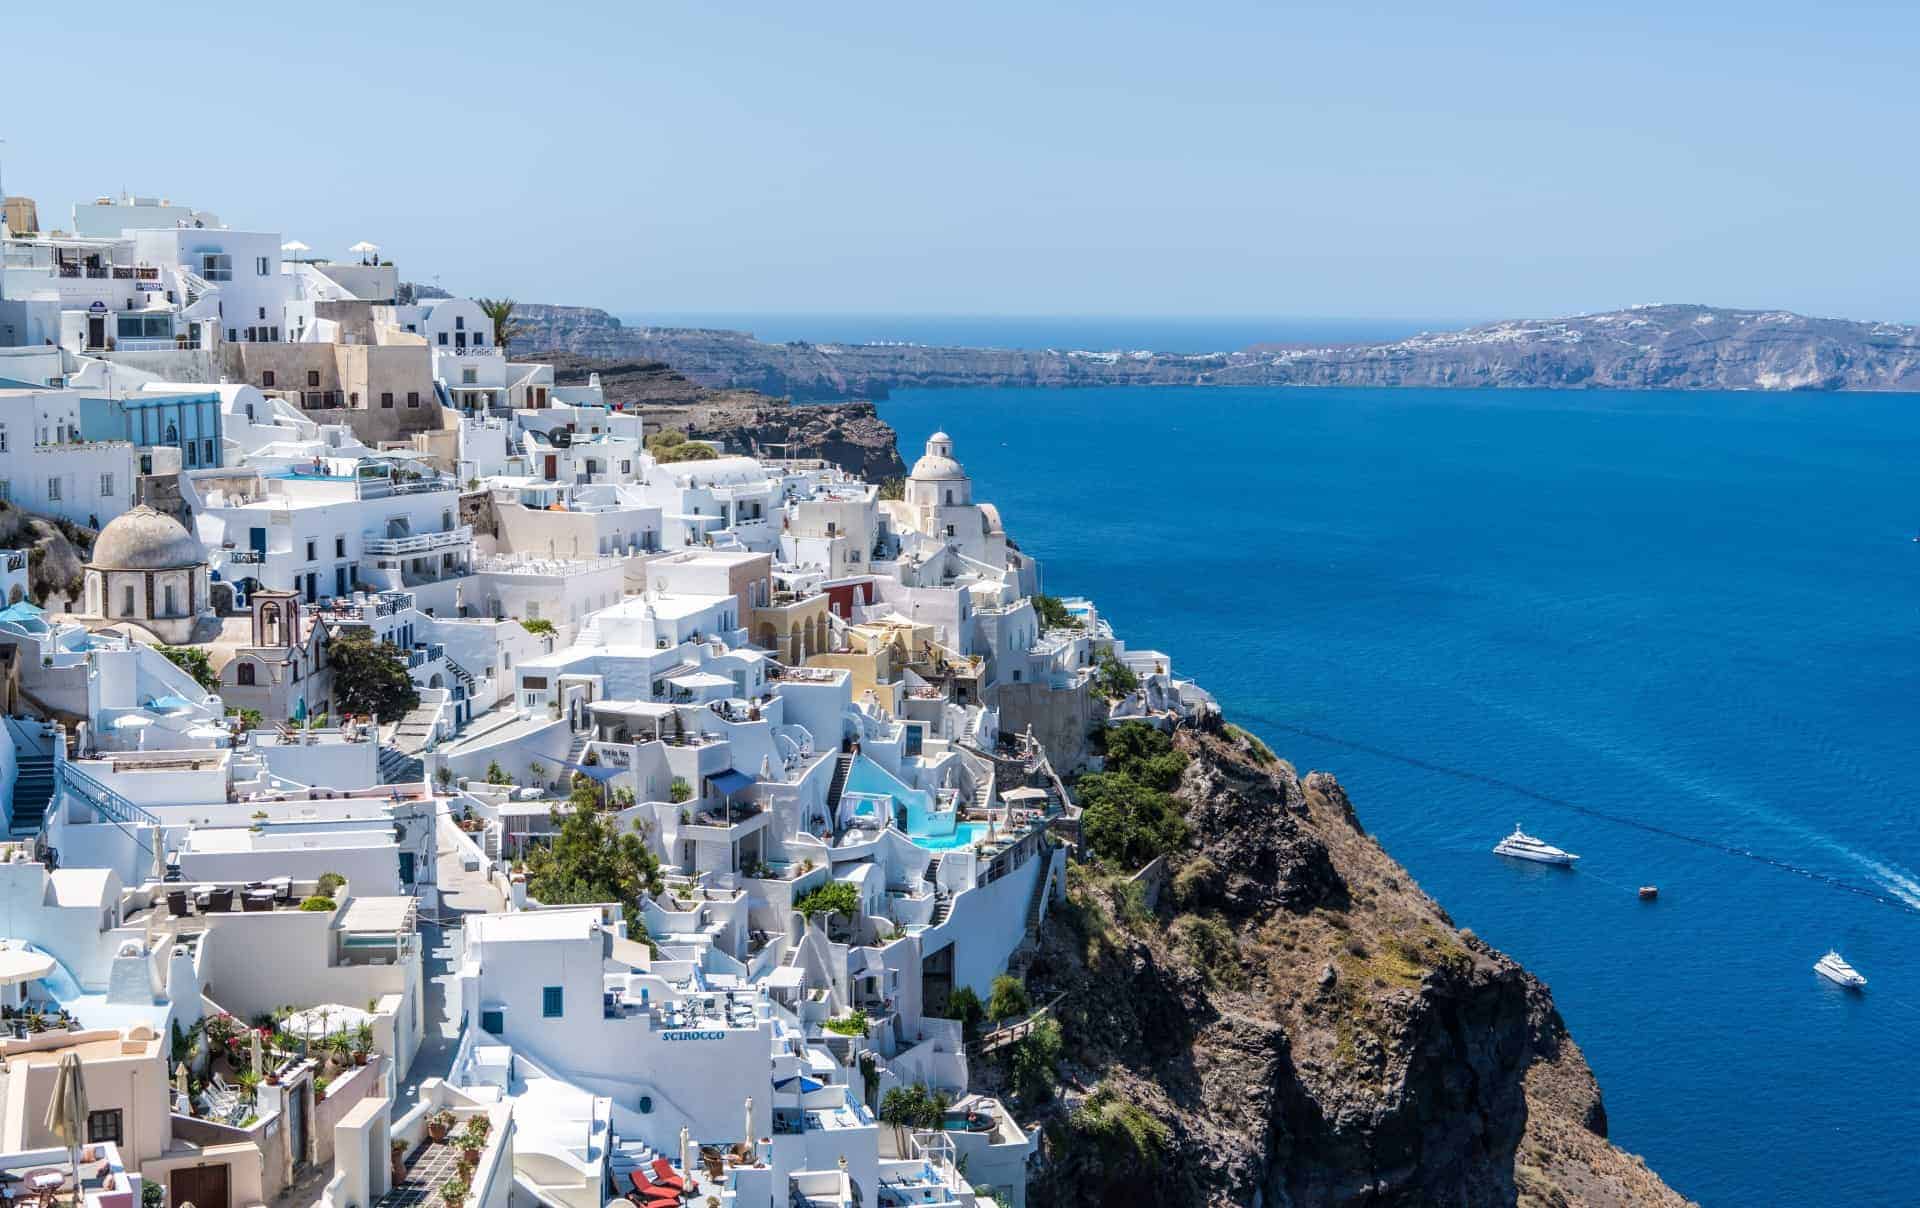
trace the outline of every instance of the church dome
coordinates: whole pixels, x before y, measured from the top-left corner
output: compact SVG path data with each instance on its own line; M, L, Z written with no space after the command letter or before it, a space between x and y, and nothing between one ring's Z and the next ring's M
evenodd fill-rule
M966 477L963 468L952 456L952 440L944 431L934 433L927 443L925 454L912 466L911 477L916 480L929 481L961 479Z
M101 530L87 565L102 570L156 570L185 568L205 564L208 560L204 545L177 521L143 503L116 517Z

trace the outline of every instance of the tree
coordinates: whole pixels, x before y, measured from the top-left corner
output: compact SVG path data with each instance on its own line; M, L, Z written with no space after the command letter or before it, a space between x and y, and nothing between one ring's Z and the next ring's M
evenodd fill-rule
M1041 1019L1025 1036L1008 1048L1008 1068L1016 1093L1029 1105L1041 1104L1052 1097L1058 1062L1063 1049L1062 1031L1055 1019Z
M329 661L334 673L334 693L339 712L372 715L394 719L419 705L419 694L408 673L405 657L390 643L375 644L368 632L348 630L333 639L329 652Z
M994 978L986 1007L987 1015L998 1023L1024 1014L1032 1008L1023 980L1008 974L1001 974Z
M552 637L556 635L556 630L552 621L543 618L521 619L519 624L528 632L535 635Z
M1187 825L1168 794L1141 783L1122 773L1098 773L1081 776L1075 786L1083 808L1081 825L1083 839L1096 856L1128 868L1138 868L1160 854L1176 850L1187 841Z
M486 783L493 785L508 785L513 783L512 779L502 768L498 761L494 760L490 762L485 774Z
M1106 699L1115 699L1124 697L1139 689L1139 680L1136 674L1108 652L1101 655L1093 678L1093 686Z
M525 324L514 317L516 302L510 298L483 298L475 299L478 305L493 324L495 345L503 349L513 340L525 333Z
M156 647L163 655L188 674L207 692L216 692L219 687L219 675L212 669L207 650L201 647L175 647L162 644Z
M227 715L236 719L243 733L257 728L263 724L264 718L257 709L244 708L228 708Z
M984 1015L984 1009L977 994L970 986L963 985L950 991L945 1008L945 1016L963 1023L963 1034L970 1035L976 1031Z
M591 792L576 795L564 817L557 808L551 815L557 829L550 845L533 848L528 855L528 892L544 904L620 902L630 923L640 920L640 895L656 893L663 887L658 859L647 844L639 822L623 832L615 816L596 811Z
M1169 791L1175 788L1188 762L1188 756L1173 749L1171 737L1156 727L1137 721L1128 721L1104 731L1106 772L1125 775L1153 789Z
M1036 594L1033 598L1034 607L1043 629L1084 629L1083 623L1068 611L1064 603L1059 597L1043 594Z
M885 479L880 485L877 496L878 500L905 500L905 479L896 476Z
M898 1086L891 1089L882 1098L879 1114L879 1120L895 1129L897 1152L906 1152L906 1134L909 1129L931 1130L940 1128L948 1103L944 1092L932 1091L922 1082L908 1086Z

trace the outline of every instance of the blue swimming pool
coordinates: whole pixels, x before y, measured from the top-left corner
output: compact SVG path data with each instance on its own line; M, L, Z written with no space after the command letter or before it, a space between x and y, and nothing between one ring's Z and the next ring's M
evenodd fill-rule
M952 834L941 836L911 836L913 842L926 850L945 851L969 846L977 839L986 824L975 822L958 823L955 830Z

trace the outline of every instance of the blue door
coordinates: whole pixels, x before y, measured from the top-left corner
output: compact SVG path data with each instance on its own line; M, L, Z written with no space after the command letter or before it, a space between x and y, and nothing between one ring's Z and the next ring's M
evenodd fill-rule
M249 535L249 547L251 551L260 554L265 554L267 547L267 530L263 527L251 527Z

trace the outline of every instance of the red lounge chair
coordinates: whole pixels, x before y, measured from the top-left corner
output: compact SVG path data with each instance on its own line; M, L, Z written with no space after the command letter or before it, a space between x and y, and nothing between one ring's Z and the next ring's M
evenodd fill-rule
M655 1206L662 1208L677 1204L682 1196L680 1192L657 1185L647 1180L639 1170L633 1170L629 1176L633 1191L627 1198L648 1208Z
M654 1183L660 1187L683 1193L687 1190L685 1182L675 1170L671 1163L663 1157L654 1159L650 1164Z

